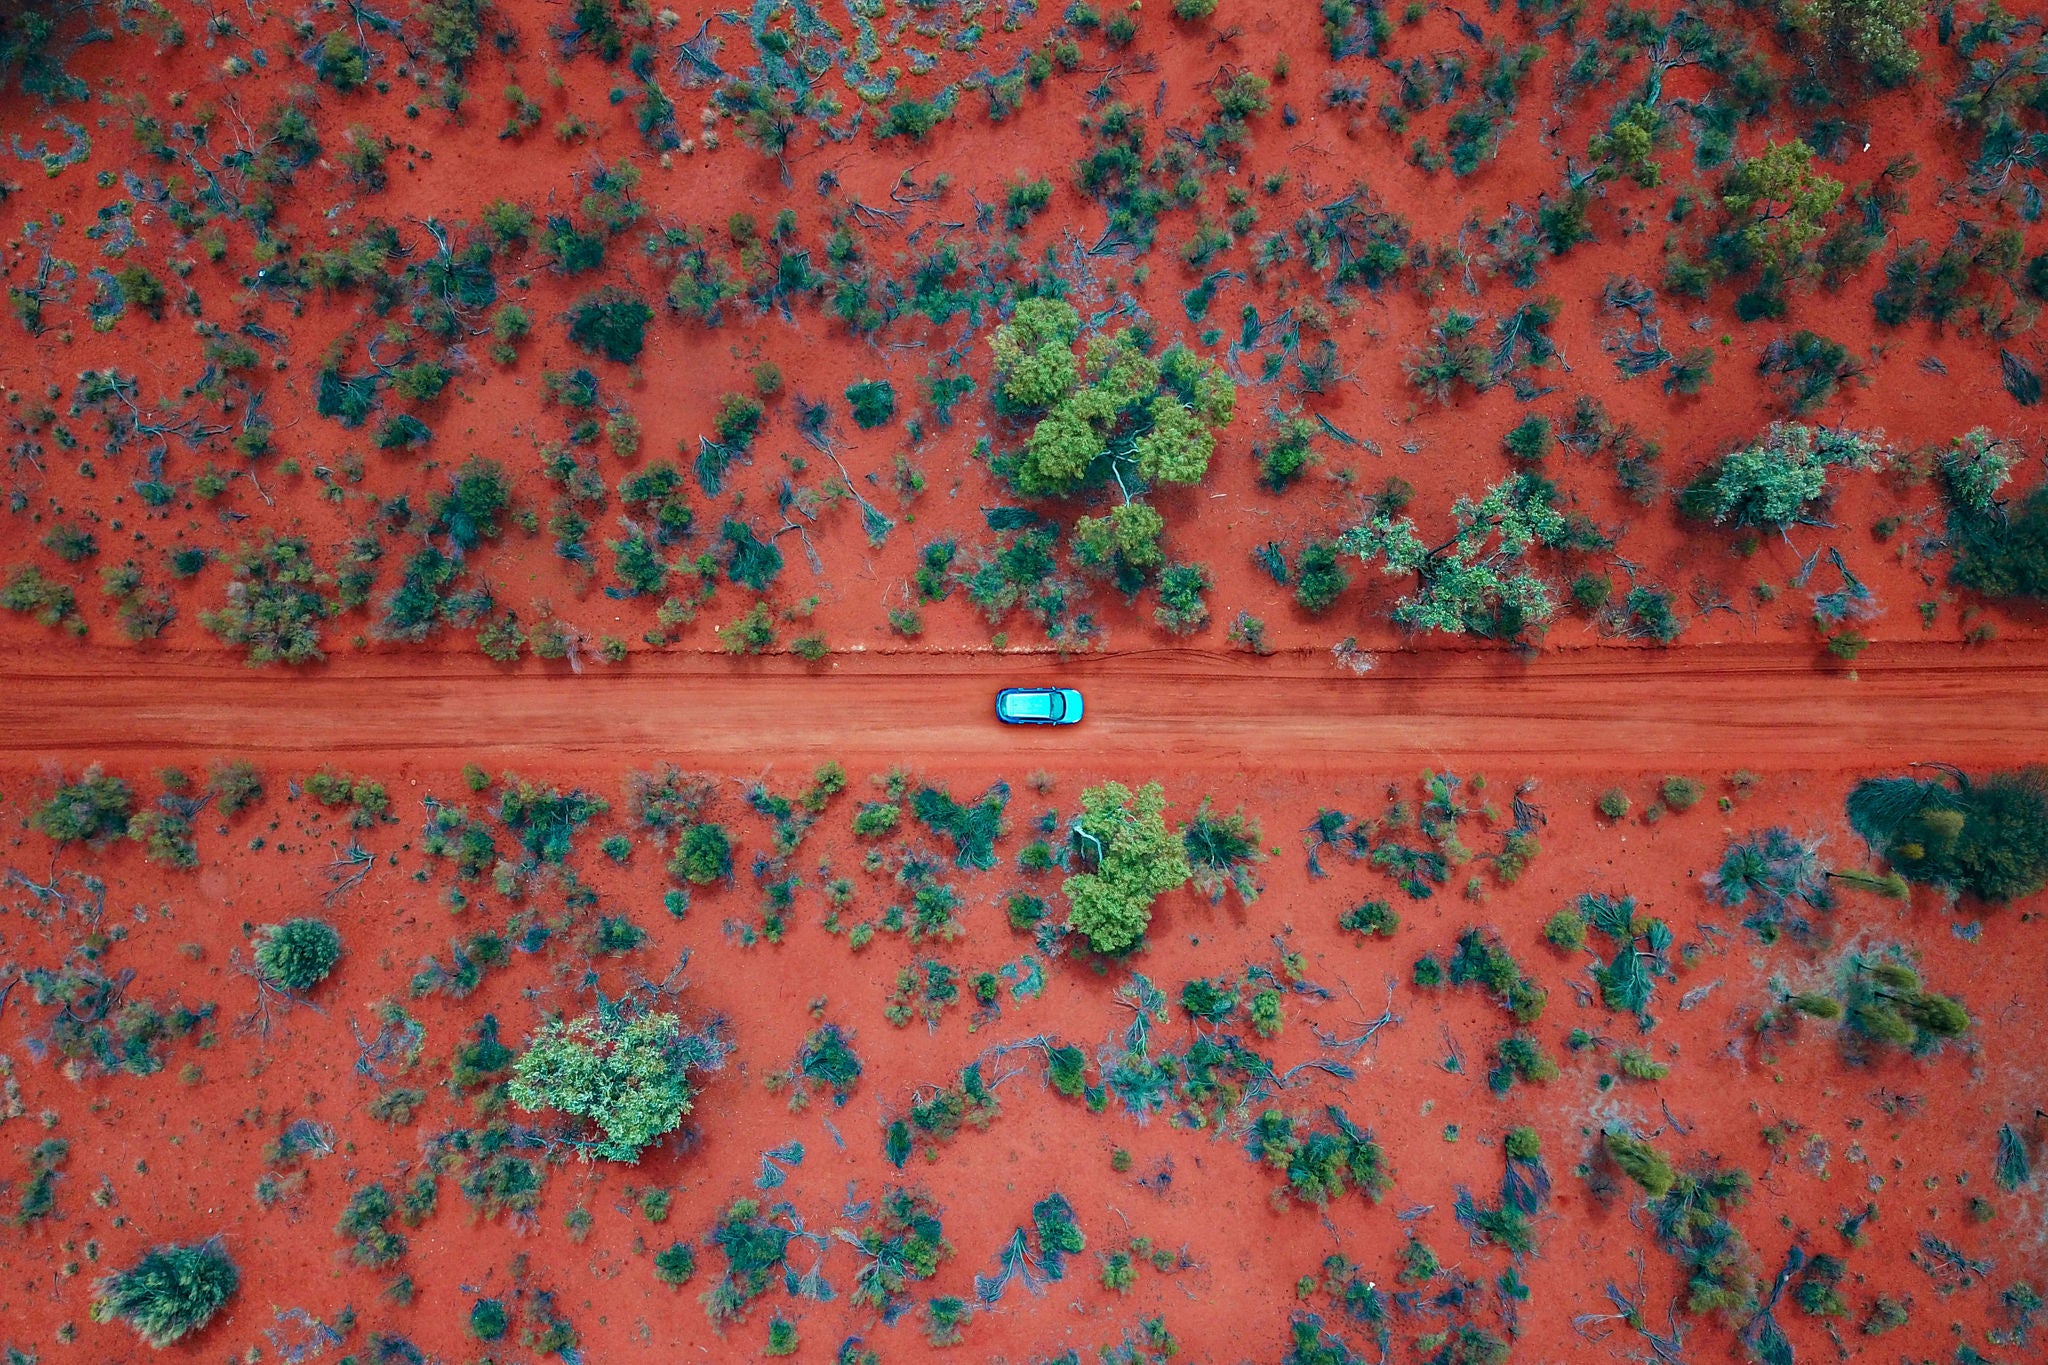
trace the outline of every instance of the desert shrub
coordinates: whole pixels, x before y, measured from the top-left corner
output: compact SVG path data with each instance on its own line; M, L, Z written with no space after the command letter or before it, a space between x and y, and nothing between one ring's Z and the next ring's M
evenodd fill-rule
M135 1265L100 1280L91 1312L96 1321L123 1321L153 1348L162 1348L204 1327L237 1291L240 1273L219 1239L189 1245L166 1244L152 1248Z
M1457 948L1448 965L1448 980L1452 985L1477 984L1485 988L1522 1023L1531 1023L1542 1015L1548 994L1534 979L1525 973L1495 933L1474 927L1462 931L1457 940Z
M1697 519L1739 526L1784 527L1806 519L1810 508L1826 493L1830 468L1866 469L1879 466L1885 454L1878 439L1859 433L1775 422L1758 444L1737 450L1706 467L1679 495L1680 510Z
M1391 937L1399 925L1399 916L1387 901L1371 900L1342 913L1338 919L1339 927L1367 937Z
M1956 584L1995 599L2017 597L2037 601L2048 600L2048 485L2036 488L2012 506L1991 503L1988 493L1982 494L1982 505L1973 509L1959 500L1967 494L1951 473L1950 535L1956 554L1952 577Z
M680 1126L696 1092L689 1073L717 1063L721 1053L710 1037L686 1035L673 1014L655 1013L629 1017L606 1003L595 1014L569 1021L550 1019L543 1024L517 1062L507 1093L512 1102L529 1111L552 1109L589 1121L602 1136L574 1143L581 1152L616 1161L635 1162L643 1149Z
M257 970L265 981L281 989L306 992L326 979L340 959L343 948L339 934L331 925L317 918L303 917L260 928L255 937L254 959Z
M1833 901L1827 885L1827 869L1817 856L1818 841L1799 841L1782 827L1774 827L1728 845L1720 866L1703 878L1710 899L1721 905L1750 910L1743 921L1768 943L1786 931L1803 938L1811 927L1797 910L1795 902L1822 911L1832 908Z
M654 1265L657 1278L667 1285L678 1286L688 1282L696 1272L696 1254L691 1246L683 1242L675 1242L654 1257Z
M1542 932L1546 942L1563 951L1575 951L1584 946L1587 932L1586 918L1574 907L1568 907L1557 912L1545 922Z
M1205 797L1194 818L1182 830L1182 840L1194 887L1218 903L1227 891L1235 891L1246 904L1256 899L1260 891L1252 870L1264 857L1261 828L1256 820L1248 819L1241 808L1226 816L1213 814L1211 800Z
M1180 1006L1191 1018L1212 1023L1220 1022L1236 1010L1239 999L1238 985L1232 980L1203 977L1190 980L1184 984L1180 994Z
M1964 1035L1973 1023L1966 1009L1954 998L1925 990L1918 973L1898 960L1855 960L1842 999L1844 1028L1868 1043L1904 1048L1919 1056L1933 1051L1948 1040Z
M1677 1177L1668 1160L1652 1145L1619 1128L1612 1128L1603 1133L1601 1141L1604 1152L1626 1176L1640 1186L1650 1199L1659 1199L1669 1193Z
M1532 415L1510 430L1503 439L1504 448L1513 458L1527 462L1540 461L1549 454L1555 443L1552 423L1547 417Z
M509 1315L503 1303L496 1299L478 1299L473 1303L470 1313L468 1326L471 1335L480 1341L489 1342L501 1339L510 1327Z
M1328 1128L1315 1127L1309 1120L1292 1117L1276 1110L1267 1110L1257 1119L1247 1140L1248 1151L1256 1159L1287 1176L1287 1190L1304 1202L1322 1206L1354 1189L1376 1204L1392 1187L1392 1174L1383 1152L1370 1133L1351 1122L1342 1109L1332 1105L1323 1111Z
M879 428L889 422L895 413L896 403L893 387L887 379L858 381L848 386L845 392L855 423L864 430Z
M1998 904L2032 895L2048 883L2048 770L2031 768L1988 775L1978 780L1955 770L1938 779L1898 778L1866 779L1850 792L1847 807L1851 825L1907 879L1945 886Z
M1083 790L1081 815L1073 827L1078 848L1093 862L1093 870L1068 877L1061 887L1070 904L1069 927L1084 936L1094 951L1112 955L1130 951L1142 938L1150 922L1153 901L1161 894L1185 884L1192 874L1184 844L1165 828L1163 789L1154 781L1134 793L1120 783L1109 782Z
M729 835L722 825L707 822L692 825L685 831L669 864L671 874L696 885L706 885L730 877L732 873L732 846Z
M605 286L578 299L569 311L569 338L588 354L601 355L612 360L629 363L637 359L643 350L646 325L653 317L651 308L636 296L615 286Z
M836 1105L844 1105L850 1097L862 1073L862 1063L851 1047L849 1038L835 1025L826 1023L809 1035L798 1054L794 1069L806 1087L819 1087L829 1091Z
M314 562L309 541L302 537L269 535L262 543L244 543L232 558L233 575L222 607L200 613L200 624L227 643L244 648L251 664L278 662L300 664L321 659L321 624L334 608L321 589L329 581Z
M1332 542L1311 539L1303 548L1294 569L1297 583L1296 600L1301 607L1312 614L1320 614L1328 609L1351 582L1351 577L1341 566L1338 546Z
M79 841L102 842L127 834L133 812L133 795L127 781L107 775L97 764L84 769L77 781L63 784L29 819L32 826L59 844Z
M1213 578L1205 565L1198 563L1168 563L1161 571L1157 587L1159 603L1154 613L1154 621L1169 632L1179 635L1192 634L1207 625L1210 615L1205 595L1213 585Z
M701 1299L714 1326L742 1319L752 1302L781 1280L791 1232L770 1220L756 1200L742 1198L734 1201L720 1216L711 1233L711 1241L724 1256L728 1267Z

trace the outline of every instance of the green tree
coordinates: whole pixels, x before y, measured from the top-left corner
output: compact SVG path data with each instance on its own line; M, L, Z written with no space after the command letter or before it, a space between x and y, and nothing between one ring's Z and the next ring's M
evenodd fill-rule
M608 1160L633 1162L644 1148L680 1126L695 1096L689 1073L718 1060L709 1040L684 1034L676 1017L666 1012L629 1016L602 1000L596 1014L569 1021L550 1019L543 1024L516 1063L507 1093L514 1104L528 1111L555 1110L588 1120L602 1135L583 1144L586 1152Z
M999 410L1036 419L1021 451L1002 466L1019 491L1031 496L1059 496L1113 480L1128 496L1131 480L1192 485L1205 477L1218 430L1235 415L1235 386L1217 365L1176 344L1156 359L1147 354L1141 332L1134 328L1088 337L1077 360L1070 347L1079 335L1079 315L1062 300L1026 299L991 338Z
M1517 472L1493 487L1477 502L1462 498L1454 506L1455 531L1433 547L1422 540L1412 519L1380 511L1339 538L1339 547L1370 563L1378 559L1388 575L1414 574L1417 588L1396 603L1392 619L1409 630L1466 633L1505 639L1547 622L1558 609L1548 582L1525 565L1524 556L1534 546L1560 546L1570 540L1571 524L1553 504L1555 486L1534 475Z
M1804 519L1810 506L1826 492L1830 468L1869 469L1879 467L1885 456L1881 434L1809 427L1796 423L1773 423L1760 443L1739 449L1707 466L1680 495L1679 506L1687 515L1719 524L1781 528Z
M1795 263L1807 246L1824 233L1823 220L1841 199L1843 184L1812 169L1812 149L1798 139L1783 144L1769 143L1761 155L1739 161L1722 185L1721 205L1742 222L1739 231L1746 244L1764 262L1786 268Z
M1876 83L1888 87L1901 84L1919 69L1920 58L1909 36L1927 21L1928 0L1777 0L1776 7L1781 21L1794 30L1811 36L1836 58L1865 68Z
M1085 936L1095 951L1111 955L1127 952L1141 939L1150 923L1152 905L1158 896L1185 884L1192 876L1183 841L1165 826L1163 788L1155 781L1134 792L1114 781L1083 790L1081 815L1073 825L1074 840L1095 868L1067 878L1062 888L1070 904L1069 927Z

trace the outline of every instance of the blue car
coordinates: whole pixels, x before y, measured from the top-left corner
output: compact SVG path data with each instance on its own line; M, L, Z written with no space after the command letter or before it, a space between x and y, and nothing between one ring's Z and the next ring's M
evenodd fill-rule
M1082 720L1084 711L1083 698L1078 691L1066 688L1008 688L999 692L996 701L996 714L999 721L1010 724L1057 725L1072 725Z

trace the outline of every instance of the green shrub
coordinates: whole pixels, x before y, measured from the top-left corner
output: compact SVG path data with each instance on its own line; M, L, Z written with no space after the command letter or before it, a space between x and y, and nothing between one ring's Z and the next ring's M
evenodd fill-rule
M240 1274L218 1238L192 1245L166 1244L150 1249L136 1265L100 1280L91 1312L95 1321L124 1321L152 1348L162 1348L204 1327L237 1291Z
M1061 887L1070 904L1069 927L1084 936L1093 950L1112 955L1130 951L1142 938L1150 922L1152 903L1159 895L1185 884L1192 875L1183 841L1165 828L1163 789L1154 781L1134 793L1120 783L1109 782L1083 790L1081 817L1075 825L1077 846L1094 862L1094 870L1069 877Z
M1610 1129L1602 1135L1602 1148L1624 1174L1640 1186L1651 1199L1658 1199L1669 1193L1676 1179L1676 1174L1667 1159L1653 1146L1620 1129Z
M685 832L669 865L670 873L696 885L706 885L730 877L732 870L732 845L724 826L713 823L703 823L692 826Z
M1587 921L1576 909L1568 907L1557 912L1545 922L1542 932L1546 942L1563 951L1576 951L1584 946L1587 934Z
M1527 462L1538 461L1547 456L1555 444L1552 425L1548 418L1532 415L1510 430L1503 439L1504 448L1513 458Z
M31 816L31 825L59 844L80 841L101 842L127 834L133 811L133 795L126 781L108 775L97 765L89 766L76 782L65 784Z
M573 1021L546 1020L517 1062L507 1093L512 1102L529 1111L552 1109L588 1120L602 1135L576 1145L605 1160L636 1161L643 1149L677 1128L690 1109L694 1091L689 1072L717 1062L720 1053L709 1039L684 1034L674 1014L656 1013L630 1018L609 1007Z
M1391 937L1400 925L1399 916L1387 901L1371 900L1341 914L1338 920L1339 927L1367 937Z
M580 297L569 312L569 338L588 354L600 354L614 361L629 363L637 359L643 350L646 325L653 316L651 308L636 296L615 286L606 286Z
M654 1264L657 1277L665 1284L672 1286L680 1286L686 1283L694 1276L696 1269L696 1253L689 1244L678 1241L654 1256Z
M889 380L860 380L848 386L845 395L857 425L864 430L875 429L888 423L895 413L895 393Z
M1976 778L1954 771L1940 779L1894 778L1864 780L1851 793L1846 804L1851 825L1907 879L1951 887L1995 904L2023 898L2048 885L2048 770L2029 768Z
M478 1299L473 1303L469 1320L469 1332L479 1341L490 1342L502 1339L509 1327L509 1316L503 1303L496 1299Z
M256 968L265 981L281 989L296 991L310 990L328 977L342 954L342 944L338 931L318 918L303 917L259 929L256 934L254 956Z

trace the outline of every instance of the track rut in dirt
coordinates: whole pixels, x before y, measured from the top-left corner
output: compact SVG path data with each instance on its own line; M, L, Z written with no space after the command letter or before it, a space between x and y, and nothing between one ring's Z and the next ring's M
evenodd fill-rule
M1090 766L1233 765L1276 770L1354 770L1390 761L1539 763L1549 770L1636 769L1686 761L1738 762L1756 770L1855 768L1933 758L1959 763L2011 762L2044 756L2042 725L2048 718L2048 641L1959 651L1947 644L1873 648L1853 671L1769 647L1708 647L1669 651L1606 648L1517 657L1503 652L1445 651L1385 655L1362 676L1335 666L1327 654L1268 657L1169 649L1069 658L907 653L843 656L812 670L785 659L734 661L713 655L648 655L616 668L500 668L474 656L353 656L295 673L249 669L218 655L148 655L86 648L0 655L0 754L76 760L187 751L305 756L324 760L503 760L541 755L733 765L786 761L1079 761ZM996 724L991 699L1000 686L1058 683L1083 689L1090 718L1074 729L1038 730Z

